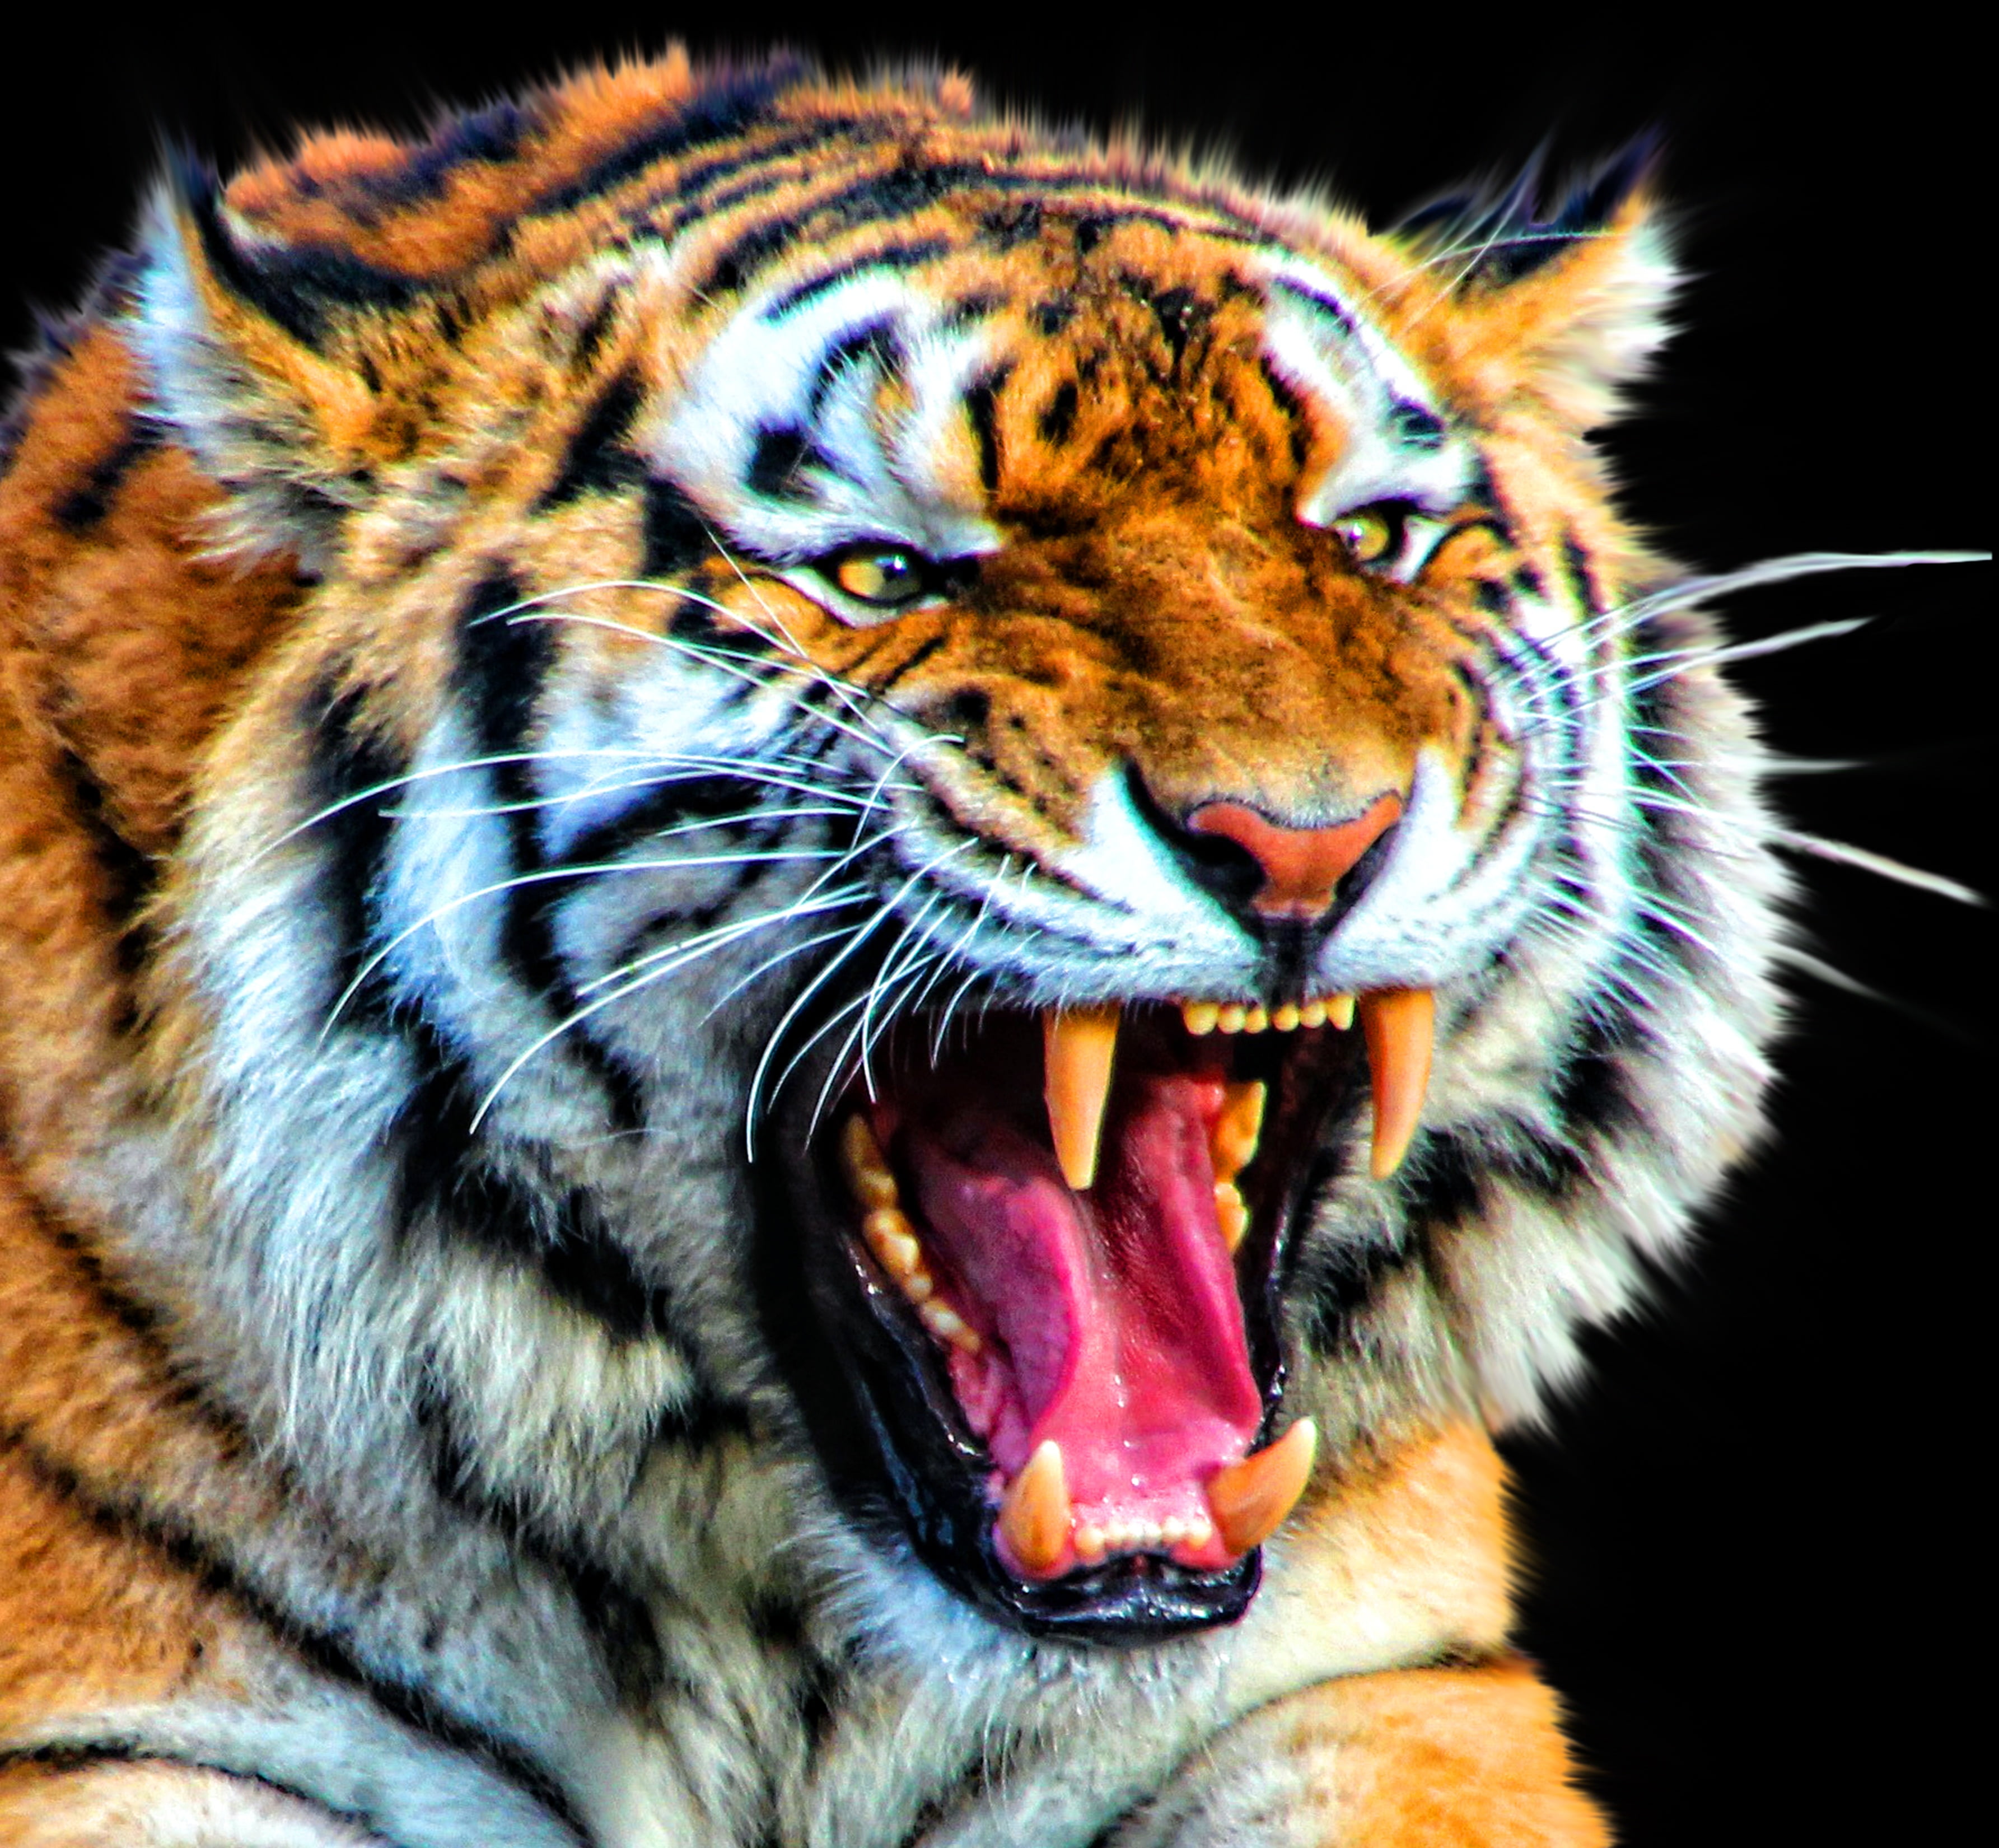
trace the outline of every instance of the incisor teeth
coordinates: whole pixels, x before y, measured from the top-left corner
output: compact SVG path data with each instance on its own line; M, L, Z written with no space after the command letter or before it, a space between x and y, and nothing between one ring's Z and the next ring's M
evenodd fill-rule
M1233 1181L1256 1153L1266 1095L1266 1085L1257 1081L1228 1084L1225 1088L1223 1104L1210 1135L1214 1176L1219 1181Z
M1241 1193L1233 1181L1217 1181L1214 1191L1218 1226L1228 1253L1232 1255L1240 1246L1248 1225L1248 1212Z
M1280 1005L1272 1011L1270 1017L1271 1025L1278 1030L1288 1032L1295 1030L1301 1023L1303 1010L1298 1006L1287 1003Z
M1270 1016L1262 1006L1250 1006L1246 1011L1242 1024L1244 1031L1252 1034L1263 1032L1270 1025Z
M857 1113L849 1117L840 1133L842 1163L851 1191L863 1207L876 1208L896 1206L899 1198L898 1184L866 1119Z
M1204 1036L1214 1031L1217 1024L1219 1010L1216 1004L1207 1002L1187 1002L1181 1004L1183 1022L1189 1033L1197 1036Z
M1370 1172L1377 1180L1389 1177L1400 1164L1419 1122L1429 1081L1434 1035L1434 996L1429 990L1379 990L1361 997L1360 1015L1367 1046L1374 1103L1374 1128Z
M1299 1009L1300 1025L1308 1028L1317 1028L1325 1024L1327 1018L1327 1008L1324 1000L1313 999L1304 1002Z
M1107 1549L1106 1535L1100 1527L1091 1524L1079 1527L1074 1537L1074 1545L1079 1557L1086 1562L1093 1563L1102 1558Z
M1218 1024L1220 1031L1228 1034L1238 1033L1244 1028L1248 1011L1240 1004L1232 1003L1223 1005L1218 1011Z
M1114 1004L1100 1007L1072 1011L1048 1010L1044 1013L1045 1092L1055 1150L1065 1179L1072 1189L1082 1192L1093 1185L1120 1017L1120 1007Z
M1327 997L1325 1003L1327 1020L1336 1029L1344 1031L1351 1028L1355 1017L1356 1006L1355 997L1350 994L1342 994Z
M1316 1447L1316 1428L1311 1418L1299 1419L1278 1441L1220 1471L1207 1484L1207 1497L1216 1531L1229 1552L1240 1555L1266 1540L1293 1510L1309 1479Z
M1059 1445L1052 1438L1043 1441L1007 1486L1002 1498L997 1524L1016 1561L1024 1569L1037 1575L1048 1574L1057 1563L1068 1541L1073 1515Z

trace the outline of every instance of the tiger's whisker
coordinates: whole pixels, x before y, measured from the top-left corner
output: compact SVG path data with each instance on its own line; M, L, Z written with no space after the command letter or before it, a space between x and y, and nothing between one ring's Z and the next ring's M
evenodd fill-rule
M1779 828L1770 837L1775 844L1789 851L1845 865L1972 907L1986 908L1991 902L1985 894L1964 883L1859 847L1796 830Z

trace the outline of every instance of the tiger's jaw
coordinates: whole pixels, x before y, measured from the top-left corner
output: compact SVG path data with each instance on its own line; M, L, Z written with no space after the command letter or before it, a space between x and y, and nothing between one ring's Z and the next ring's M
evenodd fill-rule
M850 1090L799 1153L804 1116L787 1124L784 1212L799 1219L813 1326L806 1334L841 1389L803 1394L805 1413L838 1484L859 1505L891 1510L925 1565L1004 1621L1030 1631L1115 1645L1226 1623L1245 1610L1259 1580L1259 1548L1303 1493L1311 1465L1311 1426L1284 1415L1278 1292L1291 1224L1308 1193L1327 1179L1321 1152L1329 1122L1364 1109L1368 1069L1349 1004L1338 999L1263 1014L1204 1003L1045 1015L996 1012L937 1055L914 1033L882 1049L874 1096ZM1403 1044L1375 1031L1377 1080L1421 1085ZM1389 1095L1382 1125L1392 1136L1407 1100Z

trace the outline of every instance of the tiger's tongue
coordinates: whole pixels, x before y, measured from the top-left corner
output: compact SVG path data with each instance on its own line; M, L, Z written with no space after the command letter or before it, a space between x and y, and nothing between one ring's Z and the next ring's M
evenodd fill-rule
M900 1149L915 1184L925 1241L942 1259L961 1311L983 1338L981 1354L952 1355L953 1386L1000 1472L1010 1479L1045 1439L1059 1443L1069 1493L1079 1514L1157 1516L1196 1511L1206 1479L1248 1451L1261 1419L1231 1257L1217 1222L1209 1135L1223 1099L1220 1078L1183 1073L1121 1076L1106 1128L1094 1186L1079 1194L1065 1182L1032 1087L1006 1085L1004 1060L979 1083L962 1073L939 1096L899 1101Z

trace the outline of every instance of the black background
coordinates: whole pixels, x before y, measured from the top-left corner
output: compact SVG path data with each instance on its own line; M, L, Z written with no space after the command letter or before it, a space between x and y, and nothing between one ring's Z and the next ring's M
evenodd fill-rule
M1990 206L1980 139L1990 127L1963 38L1911 9L1875 13L1866 33L1758 44L1743 25L1656 26L1643 38L1487 17L1469 32L1426 9L1321 10L1311 24L1228 8L1197 30L1158 15L944 9L952 23L871 13L867 29L739 5L718 33L658 12L576 9L577 24L515 28L329 8L125 27L80 6L73 32L48 14L0 87L0 172L7 219L0 340L23 345L29 310L74 300L99 251L126 240L164 132L230 163L303 122L414 126L442 102L475 102L594 54L658 47L677 24L698 50L799 43L846 63L917 52L969 68L988 94L1099 126L1135 120L1168 137L1230 147L1248 172L1288 182L1324 179L1380 220L1468 175L1516 166L1545 141L1558 170L1660 127L1690 281L1674 343L1635 420L1613 438L1633 512L1688 560L1718 567L1795 550L1987 545ZM1804 920L1819 954L1893 999L1871 1002L1802 982L1769 1146L1709 1215L1697 1248L1643 1315L1592 1340L1593 1375L1540 1435L1511 1438L1530 1569L1523 1638L1564 1694L1583 1754L1629 1842L1923 1838L1940 1832L1989 1747L1959 1677L1981 1678L1990 1548L1975 1498L1990 1466L1986 1322L1989 915L1823 865L1807 868ZM1989 887L1991 785L1984 712L1994 669L1987 567L1860 576L1754 594L1728 606L1737 632L1758 634L1831 615L1878 615L1867 632L1745 667L1775 743L1796 754L1863 758L1868 768L1786 785L1797 823Z

